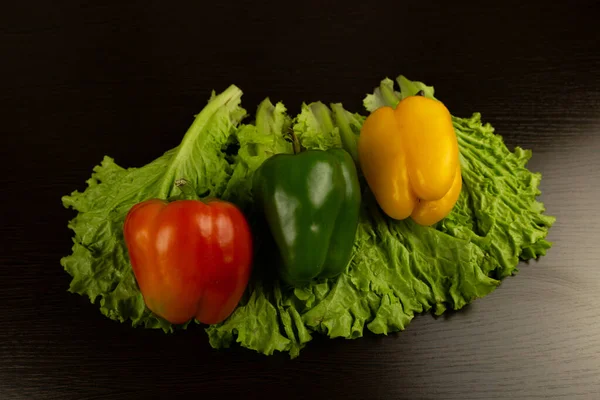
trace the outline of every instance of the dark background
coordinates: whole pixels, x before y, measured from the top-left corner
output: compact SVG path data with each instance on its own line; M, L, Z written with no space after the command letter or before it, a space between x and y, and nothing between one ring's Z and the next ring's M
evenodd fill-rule
M383 1L224 2L184 1L169 7L165 1L4 2L0 14L0 157L2 178L0 280L0 399L112 399L184 397L285 398L385 398L434 399L525 398L600 399L600 217L598 211L600 158L600 49L597 26L600 9L598 1L525 2L505 1L483 6L479 2ZM70 280L58 261L70 252L71 235L66 222L75 215L61 206L61 196L84 188L93 168L107 153L123 166L141 166L178 144L194 116L206 103L212 89L221 91L233 82L244 90L243 104L251 113L264 97L283 101L294 114L305 100L340 101L353 111L360 111L362 98L384 77L402 75L435 85L436 94L456 116L467 116L478 110L510 146L520 145L535 151L529 168L543 173L541 200L558 219L548 238L555 243L545 258L522 267L518 276L506 280L497 291L459 312L436 319L428 315L418 317L400 334L366 337L353 341L316 339L292 362L283 354L267 357L237 348L227 351L212 350L201 327L170 336L109 321L85 298L67 293Z

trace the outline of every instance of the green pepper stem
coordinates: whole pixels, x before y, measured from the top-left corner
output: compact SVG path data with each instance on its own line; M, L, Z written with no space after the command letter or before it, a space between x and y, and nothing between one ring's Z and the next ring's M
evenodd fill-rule
M294 154L297 154L301 152L301 146L299 140L294 131L291 127L289 130L289 134L291 138Z

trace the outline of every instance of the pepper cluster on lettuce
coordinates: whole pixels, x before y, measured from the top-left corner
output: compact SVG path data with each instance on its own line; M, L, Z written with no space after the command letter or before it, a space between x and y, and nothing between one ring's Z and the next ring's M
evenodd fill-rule
M221 323L205 327L211 346L218 348L229 347L235 343L266 355L281 351L295 358L315 334L351 339L361 337L366 329L379 335L403 330L417 314L429 311L439 315L448 309L456 310L494 290L503 278L515 273L520 260L528 260L544 255L551 245L545 238L554 221L537 199L541 175L528 170L526 166L532 152L518 148L510 152L499 135L475 113L469 118L452 117L459 145L463 185L461 194L453 210L445 219L430 227L421 226L410 220L394 221L384 215L364 182L358 229L348 270L335 279L320 279L301 289L285 287L274 276L272 268L277 259L265 244L255 259L254 273L242 300L231 316ZM326 149L347 147L344 142L356 140L366 115L346 111L341 104L303 103L300 114L290 117L284 105L265 99L260 105L252 122L241 105L241 90L232 85L220 94L214 93L206 106L197 116L179 146L143 167L123 168L108 156L94 170L85 190L62 197L63 204L78 213L68 224L74 233L72 254L63 258L61 264L72 279L69 291L86 296L110 319L147 328L159 328L169 333L178 328L157 317L146 308L131 268L123 239L122 227L126 213L134 204L152 197L169 198L179 174L191 180L198 192L233 202L244 210L255 227L259 248L261 227L252 214L252 176L261 164L273 154L293 153L285 133L292 129L306 149ZM386 79L363 101L366 111L371 112L382 106L395 106L402 98L421 92L433 99L434 88L401 76L396 81Z

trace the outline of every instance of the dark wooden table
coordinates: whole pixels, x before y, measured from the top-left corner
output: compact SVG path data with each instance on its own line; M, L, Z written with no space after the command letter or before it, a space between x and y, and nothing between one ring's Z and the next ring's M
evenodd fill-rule
M2 204L0 271L0 399L62 399L203 398L376 398L439 399L522 398L600 399L600 177L600 47L596 25L600 12L598 1L524 2L506 1L487 6L450 2L335 2L303 1L289 6L279 2L182 2L170 7L165 1L108 1L66 5L37 1L9 2L0 11L0 93ZM384 77L401 74L430 83L455 115L466 116L479 110L511 147L519 145L535 151L529 168L543 173L541 200L558 219L550 234L554 246L541 261L522 266L520 274L505 281L498 290L461 311L436 319L428 315L417 317L404 332L386 337L371 335L353 341L316 339L292 362L284 354L267 357L245 350L215 351L200 327L172 336L109 321L87 299L66 292L70 280L58 260L70 252L71 235L66 222L75 215L61 206L60 196L84 188L93 168L106 153L125 166L142 166L178 143L195 113L203 107L212 89L221 90L233 82L244 90L243 105L252 112L263 97L282 101L295 113L303 100L339 101L358 112L363 97Z

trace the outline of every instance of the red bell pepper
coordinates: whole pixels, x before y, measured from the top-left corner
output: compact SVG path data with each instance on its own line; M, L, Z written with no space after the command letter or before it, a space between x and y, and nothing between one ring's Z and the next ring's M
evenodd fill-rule
M137 204L130 209L124 224L124 237L135 276L147 307L156 314L174 324L185 323L194 317L202 323L211 324L221 322L233 312L245 290L251 272L252 252L252 240L250 228L242 212L233 203L217 200L205 202L197 200L179 200L171 202L156 199L152 199Z

